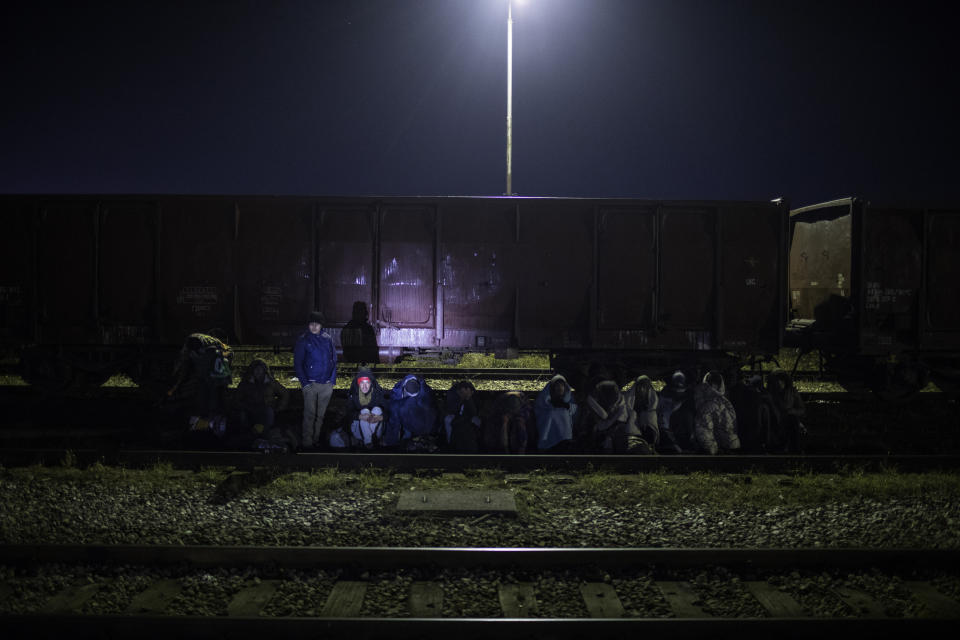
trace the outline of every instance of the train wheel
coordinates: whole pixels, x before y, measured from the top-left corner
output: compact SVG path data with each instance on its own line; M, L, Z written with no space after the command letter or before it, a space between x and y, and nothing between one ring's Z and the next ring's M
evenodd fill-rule
M894 363L886 362L877 364L870 376L871 388L878 398L890 402L902 402L911 400L923 389L927 386L930 380L930 373L928 368L918 361L913 359L905 359Z
M115 372L109 367L85 367L72 363L66 356L42 348L24 349L20 362L22 376L27 383L45 392L66 395L91 395Z

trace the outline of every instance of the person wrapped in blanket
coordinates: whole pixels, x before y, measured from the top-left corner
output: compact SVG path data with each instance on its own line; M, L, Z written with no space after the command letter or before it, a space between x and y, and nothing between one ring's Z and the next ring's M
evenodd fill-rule
M568 453L574 450L574 423L577 413L578 406L573 397L572 389L564 376L558 374L553 377L537 395L534 406L537 430L537 449L543 453Z
M453 384L446 394L445 399L444 431L447 447L452 451L459 453L475 453L479 451L479 437L482 424L474 397L476 390L475 386L468 380L461 380Z
M382 442L383 447L395 447L403 451L434 452L437 448L438 421L433 391L421 376L407 375L395 385L390 395L388 416Z
M637 425L635 412L626 402L622 393L616 382L612 380L604 380L597 383L587 394L579 428L579 439L585 452L623 454L654 454L655 433L644 434Z
M695 422L695 440L697 453L712 454L737 452L740 448L740 442L737 430L736 414L732 404L727 398L725 382L722 374L717 371L711 371L705 375L701 383L694 388Z

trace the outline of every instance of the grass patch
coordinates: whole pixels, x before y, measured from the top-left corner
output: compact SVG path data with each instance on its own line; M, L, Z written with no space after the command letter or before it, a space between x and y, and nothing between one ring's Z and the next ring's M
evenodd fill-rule
M944 473L902 474L892 470L876 473L767 475L735 475L698 472L683 476L654 473L625 476L600 472L582 476L570 489L610 506L646 506L680 508L694 504L707 504L720 508L735 508L745 506L757 508L772 508L780 506L817 506L827 502L842 502L868 499L879 500L926 498L937 495L951 498L960 495L960 475Z
M463 477L419 476L397 478L388 469L368 468L346 473L332 467L304 472L282 473L257 489L257 494L266 498L314 496L341 490L386 493L397 490L490 489L506 489L514 491L521 502L540 508L561 507L567 502L580 505L585 500L609 507L632 509L655 507L680 510L695 505L723 509L795 507L816 507L828 503L901 500L913 501L935 499L956 500L960 493L960 474L939 472L921 473L902 473L895 470L868 473L854 467L834 474L795 473L786 475L697 473L675 475L659 472L624 475L601 470L574 475L572 482L559 482L556 474L533 471L524 484L508 484L502 470L470 469ZM83 470L74 466L0 468L0 476L27 482L42 480L81 484L96 484L120 491L127 487L150 488L220 484L232 469L206 468L196 472L178 470L167 464L159 464L147 469L129 469L96 463Z
M463 355L459 363L458 368L534 368L550 369L549 357L548 353L534 353L522 354L518 358L510 359L505 358L501 359L496 358L495 354L470 352Z
M269 483L263 486L260 490L262 494L268 497L292 497L313 495L345 487L347 482L337 469L326 468L303 472L295 472L279 476Z

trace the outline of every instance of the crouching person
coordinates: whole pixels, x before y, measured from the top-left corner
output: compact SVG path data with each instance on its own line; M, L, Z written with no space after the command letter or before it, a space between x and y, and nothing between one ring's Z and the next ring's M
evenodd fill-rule
M385 393L373 373L367 369L361 369L354 376L345 405L345 423L343 427L332 432L329 444L334 449L352 448L373 449L379 447L383 439L385 422L387 416L388 400Z
M741 441L741 453L761 454L776 448L776 443L771 440L775 424L775 409L770 395L763 387L761 375L753 375L745 379L742 379L731 388L729 396L736 415L738 436Z
M649 377L645 375L641 375L636 378L633 386L623 394L626 406L634 412L637 427L645 441L655 448L659 445L660 433L658 417L659 397Z
M445 399L444 433L448 447L454 452L463 453L475 453L479 452L478 432L482 424L478 414L477 406L473 398L476 391L475 386L466 379L453 384L446 394Z
M807 432L801 421L805 414L805 405L789 374L785 371L777 370L770 374L767 384L774 408L776 425L773 438L775 444L772 449L789 453L804 453L804 438Z
M608 379L598 383L587 395L584 416L580 429L585 445L585 449L601 453L626 454L654 454L653 443L646 440L637 425L635 413L627 404L616 382Z
M205 333L193 333L188 336L179 354L173 375L174 383L167 393L167 399L174 405L187 409L194 423L199 422L203 425L222 417L225 412L225 391L232 379L231 368L231 350L227 343L225 334L221 330L213 329Z
M722 375L715 370L706 374L702 382L694 388L695 420L695 436L697 452L713 455L738 451L741 447L736 426L736 415L732 405L725 395L725 384Z
M247 367L237 388L237 395L240 407L240 421L242 429L250 429L260 435L274 426L276 413L285 410L289 402L289 391L272 375L268 364L263 359L255 358Z
M432 452L437 448L436 442L437 430L436 426L437 416L432 390L420 376L408 375L395 385L390 395L389 406L389 414L383 438L383 445L390 447L396 446L407 451Z
M660 440L657 449L658 453L675 454L691 452L696 449L694 434L695 414L693 392L686 384L686 375L678 370L673 373L658 396L657 414Z
M538 394L535 400L534 408L537 430L537 447L540 452L549 453L560 453L571 452L574 448L574 421L577 410L577 405L573 398L572 389L564 376L556 374Z
M533 414L531 403L523 392L515 391L509 391L500 394L494 401L484 429L484 447L488 453L515 453L522 454L526 452L529 435L528 427L532 424Z

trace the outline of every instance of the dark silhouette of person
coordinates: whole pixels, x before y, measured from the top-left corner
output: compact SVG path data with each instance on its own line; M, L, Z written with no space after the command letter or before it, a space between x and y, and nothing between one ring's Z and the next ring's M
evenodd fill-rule
M379 363L379 350L375 330L368 320L368 313L367 304L363 301L354 301L351 319L344 326L341 332L341 343L343 351L343 360L347 362L362 363Z

